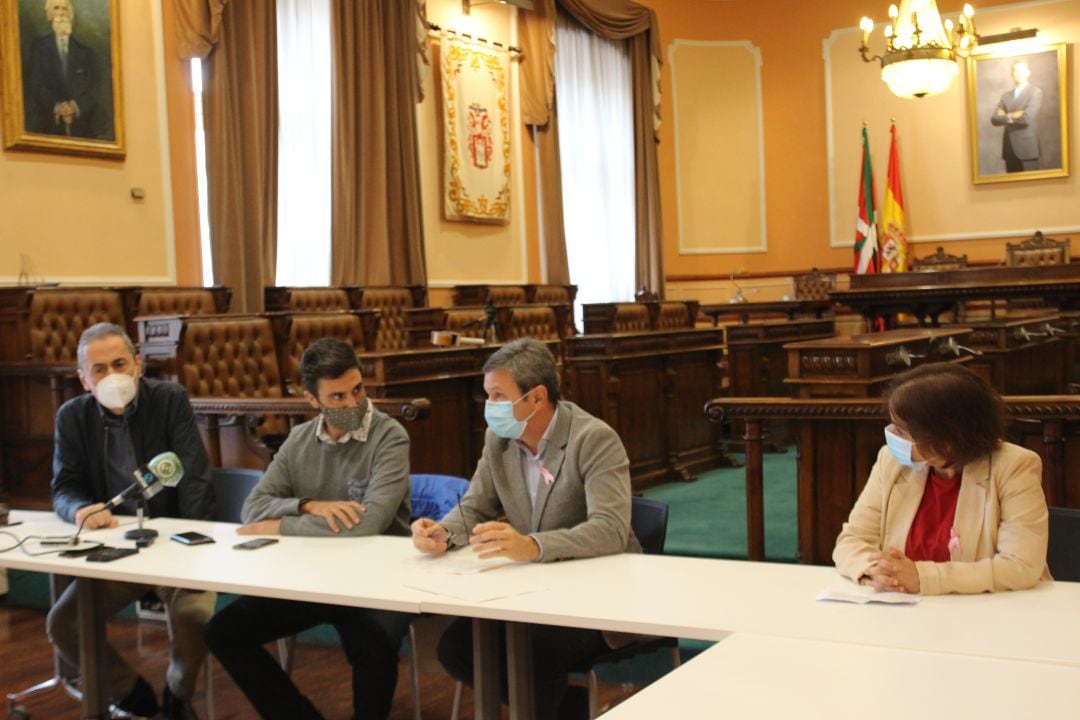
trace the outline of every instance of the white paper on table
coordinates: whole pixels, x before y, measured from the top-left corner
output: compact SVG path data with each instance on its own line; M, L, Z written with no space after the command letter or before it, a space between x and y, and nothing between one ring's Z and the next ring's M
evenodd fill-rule
M459 550L443 553L439 555L421 555L415 560L431 572L447 575L474 575L516 563L511 559L503 557L481 559L478 553L472 551L471 546Z
M858 584L842 578L840 582L820 591L815 598L819 601L835 601L861 604L876 603L913 605L921 602L921 595L896 592L877 592L872 587Z
M420 580L411 580L405 583L407 587L440 596L453 598L469 602L482 602L537 592L544 589L542 585L525 582L521 582L520 578L510 579L497 573L490 574L454 575L434 574Z

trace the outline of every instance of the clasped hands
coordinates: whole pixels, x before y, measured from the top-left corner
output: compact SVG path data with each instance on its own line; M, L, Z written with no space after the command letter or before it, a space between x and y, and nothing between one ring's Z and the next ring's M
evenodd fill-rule
M540 556L540 547L532 537L518 533L512 526L504 522L490 521L480 523L474 526L469 537L469 543L480 559L503 557L516 561L534 561ZM421 518L412 523L411 527L414 546L422 552L435 555L444 553L451 548L451 537L447 529L435 521L428 518Z
M871 556L872 564L866 571L859 583L866 585L871 585L877 592L900 592L914 594L920 593L920 583L917 569L914 562L906 557L903 552L895 548L891 548L886 552L878 552Z
M315 515L323 518L333 533L339 533L342 528L351 529L360 522L360 517L366 510L365 506L360 503L352 501L324 501L310 500L303 503L299 513ZM273 518L254 523L244 525L237 529L237 533L241 535L281 535L281 518Z

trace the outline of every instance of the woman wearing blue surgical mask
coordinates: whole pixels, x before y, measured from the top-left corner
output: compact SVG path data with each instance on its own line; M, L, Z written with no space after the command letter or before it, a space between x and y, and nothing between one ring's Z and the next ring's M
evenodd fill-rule
M894 379L884 398L892 422L885 430L885 441L869 478L837 540L832 559L841 573L876 590L928 594L965 593L1025 589L1050 576L1047 569L1048 511L1042 488L1042 462L1036 453L1003 441L1006 410L1001 397L984 379L960 364L936 363L915 368Z

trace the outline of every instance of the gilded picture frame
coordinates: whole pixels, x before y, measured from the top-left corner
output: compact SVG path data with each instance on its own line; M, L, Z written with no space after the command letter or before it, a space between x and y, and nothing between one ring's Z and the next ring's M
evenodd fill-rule
M1069 176L1068 149L1067 44L1059 43L1000 50L989 49L974 54L967 59L968 108L973 183L978 184L1020 181Z
M119 159L125 157L122 86L120 17L119 0L0 0L0 62L2 69L0 108L4 149L38 151Z

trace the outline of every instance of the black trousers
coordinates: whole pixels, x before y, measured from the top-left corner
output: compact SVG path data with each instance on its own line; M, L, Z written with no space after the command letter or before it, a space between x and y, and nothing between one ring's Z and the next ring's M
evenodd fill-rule
M1003 144L1003 159L1005 160L1007 173L1016 172L1022 172L1039 170L1039 159L1026 160L1019 158L1016 154L1009 139L1006 137Z
M610 651L600 631L532 624L530 631L537 720L577 720L588 717L588 697L586 688L568 687L567 682L569 673L587 668L593 659ZM472 619L462 617L449 626L440 640L437 651L440 662L451 676L471 686L473 681ZM501 691L502 702L507 703L509 694L506 673L506 647L504 626L499 624L500 661L503 667Z
M299 690L263 645L268 642L295 634L320 624L330 624L337 630L352 671L354 717L358 719L384 720L390 712L396 687L400 645L413 616L402 613L256 597L241 597L213 617L204 630L207 645L262 717L268 720L321 720L322 716L315 707Z

